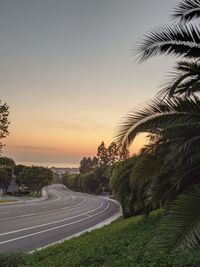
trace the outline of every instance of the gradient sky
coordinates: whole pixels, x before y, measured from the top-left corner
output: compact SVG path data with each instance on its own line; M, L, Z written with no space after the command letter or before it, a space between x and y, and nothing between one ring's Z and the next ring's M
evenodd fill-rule
M175 59L169 58L154 58L142 64L137 64L135 57L131 55L131 50L143 34L157 25L170 23L170 13L178 1L174 0L54 0L0 0L0 31L1 35L0 52L0 99L8 104L10 108L10 136L1 141L7 146L3 148L3 155L14 158L17 163L32 164L76 166L83 156L91 156L95 154L98 146L103 139L107 145L112 141L116 126L124 115L139 105L143 104L157 93L160 84ZM143 141L144 137L139 137L135 142L132 148L132 153L137 152Z

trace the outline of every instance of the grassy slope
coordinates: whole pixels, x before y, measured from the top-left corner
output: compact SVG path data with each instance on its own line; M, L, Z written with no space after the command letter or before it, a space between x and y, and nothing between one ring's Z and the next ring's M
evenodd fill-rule
M140 216L131 218L126 220L119 220L103 228L70 240L64 242L64 243L56 245L22 258L18 257L18 259L21 263L20 266L39 267L53 266L60 267L68 266L71 267L91 266L96 267L100 266L115 267L119 266L136 267L146 267L144 266L153 267L171 266L184 267L196 267L200 266L200 252L193 252L191 255L177 251L172 255L167 255L158 251L150 244L160 220L160 212L157 211L152 214L146 222ZM8 265L9 261L8 258L4 261L8 263L2 266L15 266L13 265ZM18 267L17 258L14 261Z

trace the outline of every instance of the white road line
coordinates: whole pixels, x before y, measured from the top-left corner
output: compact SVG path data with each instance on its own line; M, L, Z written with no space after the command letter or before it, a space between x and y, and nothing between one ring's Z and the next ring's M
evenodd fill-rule
M90 219L87 217L82 219L81 219L73 222L58 226L48 229L41 231L26 235L15 238L8 240L0 242L0 245L11 242L21 239L25 239L24 238L36 235L47 232L55 230L61 228L71 225L78 223L82 221ZM95 217L100 214L107 210L109 208L110 204L108 203L107 207L101 211L97 213L96 214L91 216L91 217Z
M60 196L59 197L59 199L57 198L58 196L58 195L57 195L56 194L55 191L51 190L48 191L54 194L57 196L55 197L54 195L53 198L44 202L45 201L40 201L32 203L28 203L28 201L23 203L23 204L16 203L13 205L14 204L10 205L9 206L9 208L24 207L24 206L26 207L30 206L37 205L45 204L51 202L55 202L57 201L61 199ZM66 197L62 200L66 200L69 197L71 198L71 194L70 196L65 196ZM7 209L8 207L2 207L0 208Z
M54 191L52 191L57 197L56 201L60 200L60 196Z
M109 224L118 219L122 216L122 211L120 206L118 208L118 212L113 214L112 216L105 220L91 227L85 229L79 232L62 239L49 244L44 246L40 247L28 252L30 254L34 253L36 251L42 250L48 247L50 247L56 244L60 244L67 240L71 239L75 237L77 237L85 233L87 233L93 231L93 230L102 228L104 226ZM119 205L116 201L110 199L108 200L114 202L118 205Z
M7 217L7 218L0 219L0 221L3 221L13 219L28 217L35 215L46 214L59 211L62 210L63 210L75 207L85 203L88 200L84 199L83 200L83 201L71 206L65 207L62 208L49 211L45 211L36 213L32 213L28 214L15 216L11 217Z
M57 223L63 222L72 219L82 216L87 215L87 214L97 210L98 209L102 207L103 203L103 201L101 201L101 204L96 208L87 212L81 214L68 218L64 219L51 222L39 225L34 226L21 229L10 231L5 233L1 233L0 236L8 235L11 234L20 232L33 229L45 226L50 225Z

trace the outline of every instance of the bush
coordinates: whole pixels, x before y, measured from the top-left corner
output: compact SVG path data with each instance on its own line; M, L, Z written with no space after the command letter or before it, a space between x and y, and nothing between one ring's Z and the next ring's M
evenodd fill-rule
M19 253L7 253L3 254L0 254L0 267L17 267L23 264L25 264L26 258L29 257L25 254Z

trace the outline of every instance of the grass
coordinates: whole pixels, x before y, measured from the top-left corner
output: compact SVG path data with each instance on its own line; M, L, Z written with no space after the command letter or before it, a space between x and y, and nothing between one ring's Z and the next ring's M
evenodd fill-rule
M27 194L27 197L34 198L38 198L42 197L42 193L40 192L29 192L31 193Z
M163 251L157 250L152 244L152 240L159 223L161 214L160 210L152 213L149 219L145 221L141 216L134 217L126 220L121 219L101 229L87 233L81 236L47 248L36 252L30 255L12 254L12 259L10 255L0 255L0 266L3 267L58 267L139 267L196 267L200 266L200 251L193 251L192 253L188 254L178 250L171 254L167 254Z
M15 200L1 199L0 200L0 204L7 203L15 203L16 201Z

